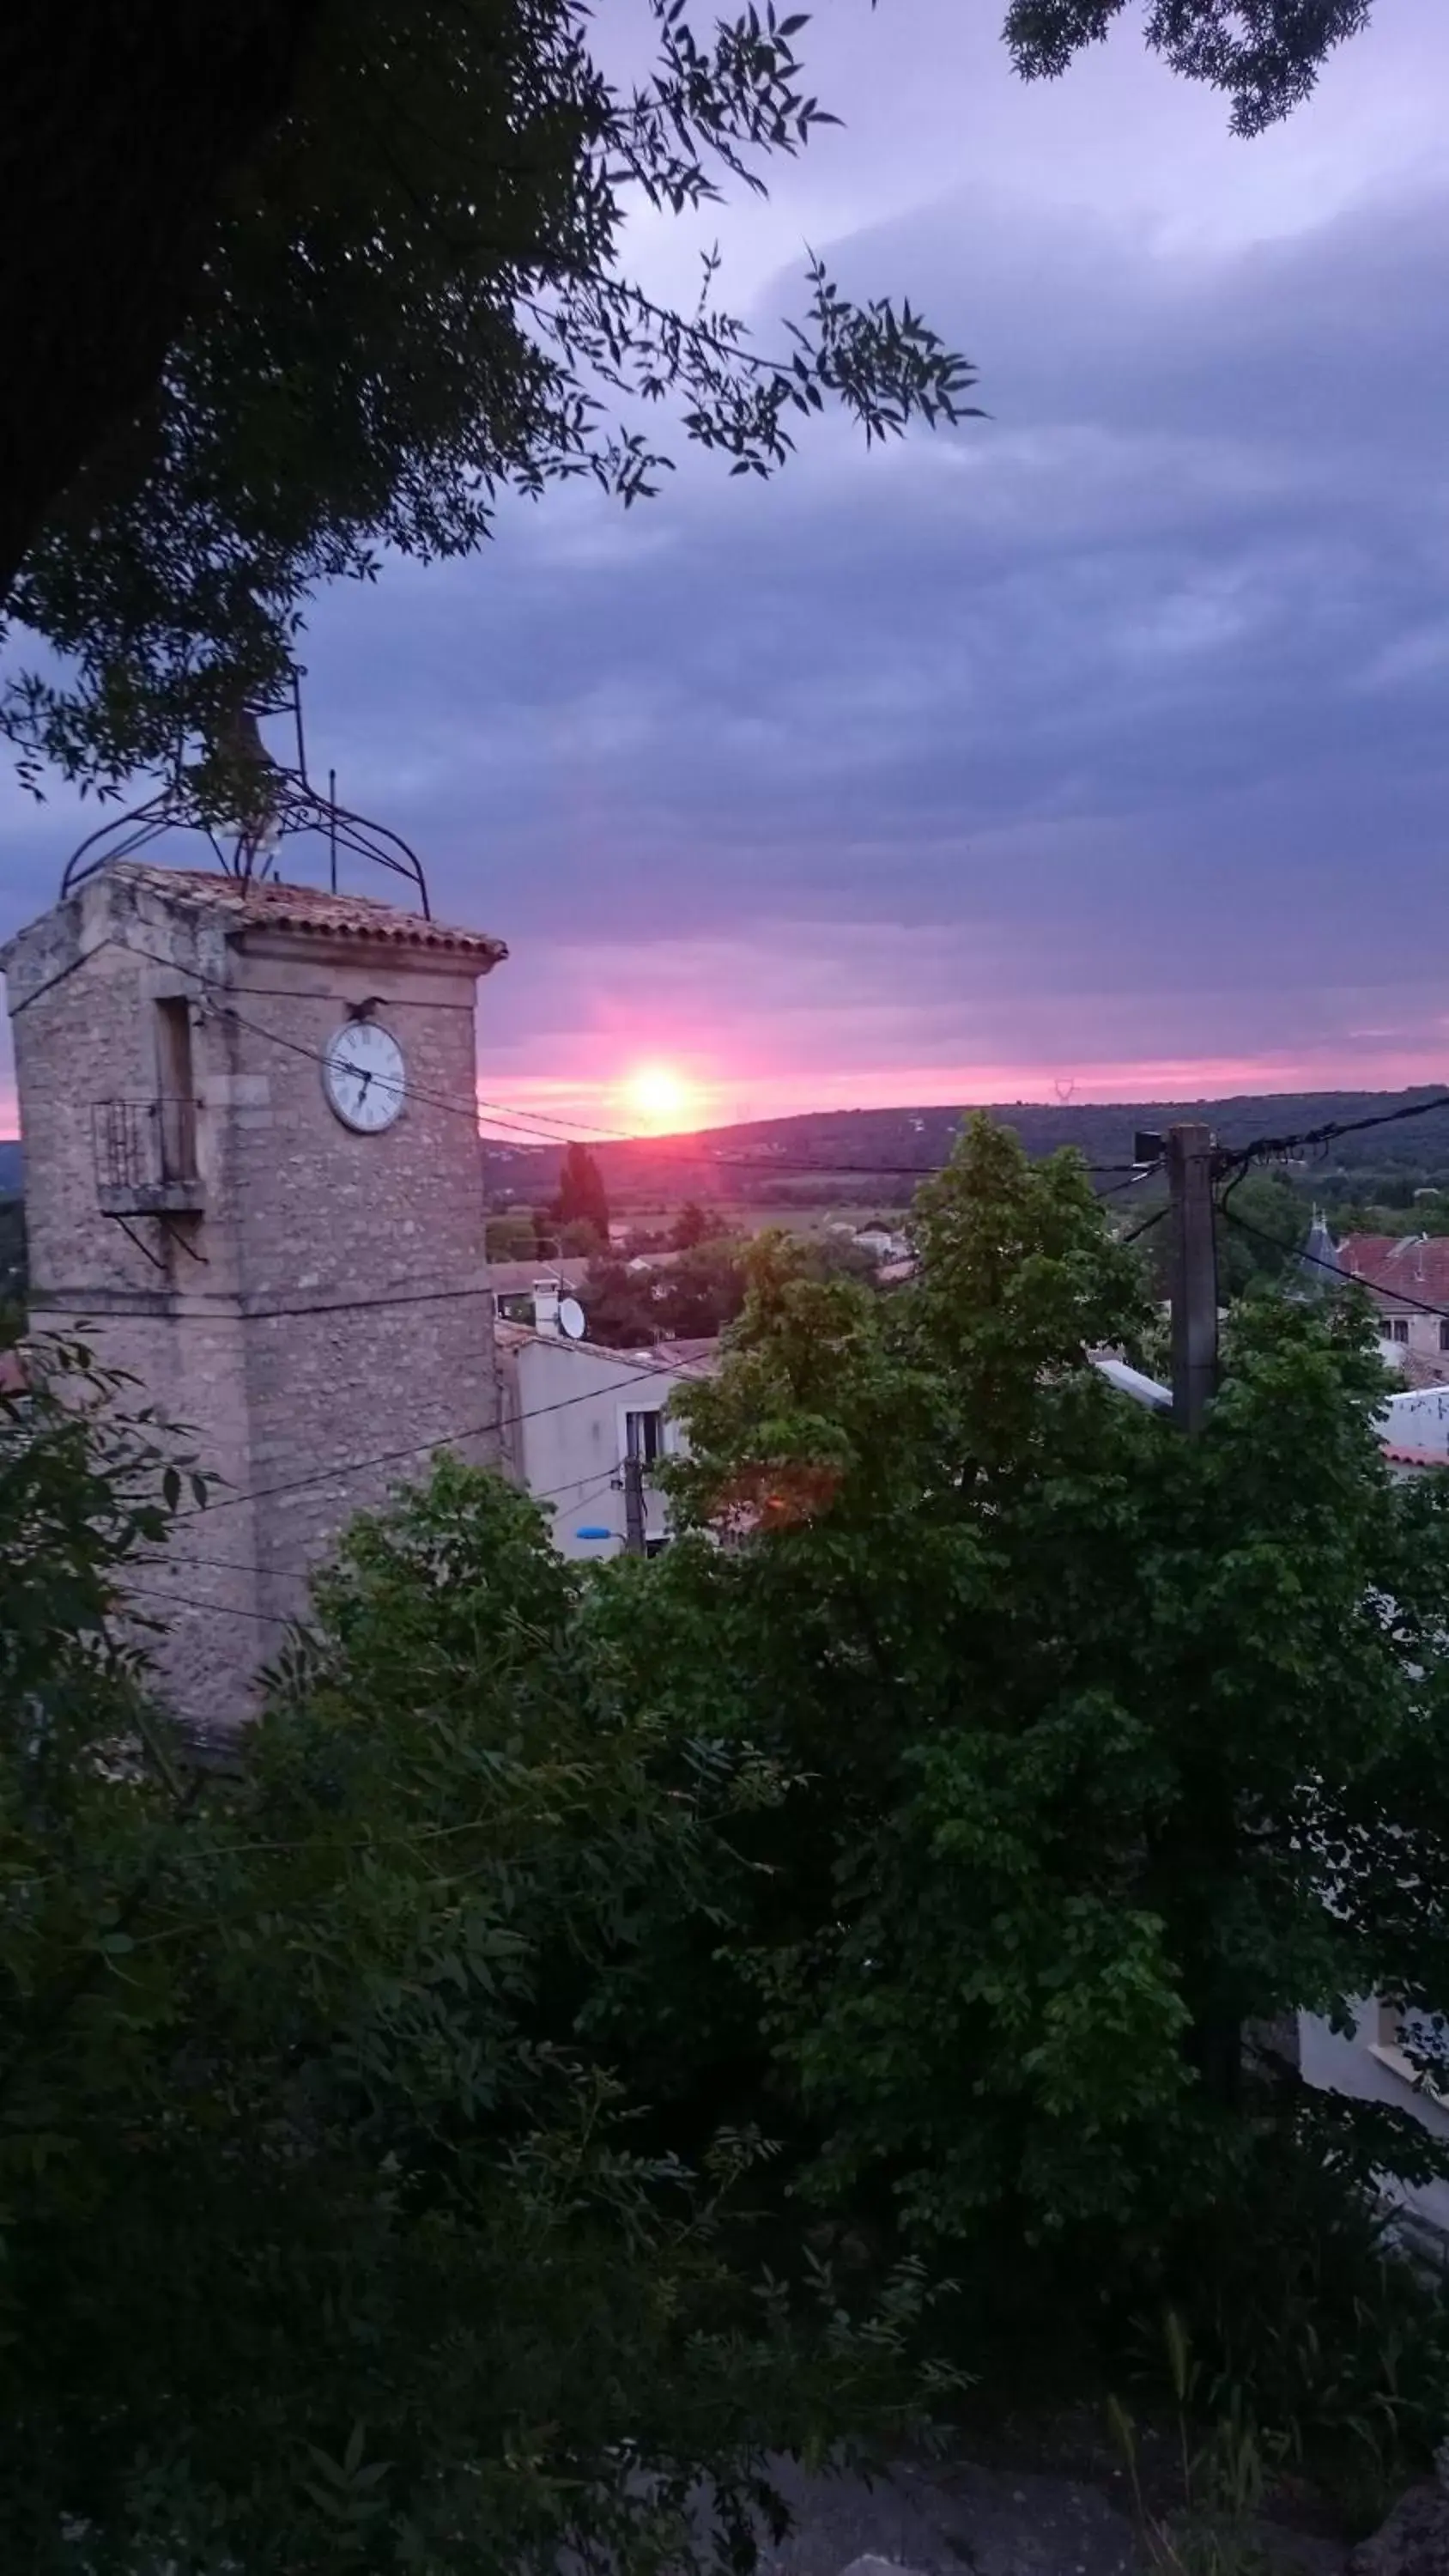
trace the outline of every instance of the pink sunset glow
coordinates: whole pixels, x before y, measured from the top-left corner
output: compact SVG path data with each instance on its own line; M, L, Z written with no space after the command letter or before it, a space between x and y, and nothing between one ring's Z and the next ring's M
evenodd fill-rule
M738 1075L646 1042L615 1073L599 1076L591 1046L588 1069L515 1076L498 1073L480 1060L478 1090L481 1124L501 1141L542 1141L571 1127L596 1133L689 1133L699 1129L825 1110L1060 1102L1064 1104L1208 1100L1255 1092L1409 1088L1443 1082L1449 1050L1402 1043L1389 1033L1365 1032L1348 1043L1282 1054L1086 1059L1064 1070L1012 1061L814 1070L802 1065L778 1070L761 1061ZM0 1088L0 1139L19 1135L13 1083ZM661 1084L649 1108L636 1086L642 1073L673 1078L679 1109Z
M534 1119L549 1133L572 1123L598 1133L681 1132L826 1110L1032 1103L1174 1102L1276 1092L1411 1088L1445 1080L1445 1055L1388 1042L1381 1049L1337 1047L1291 1055L1086 1061L1067 1074L1019 1063L834 1071L755 1072L738 1078L696 1073L681 1063L677 1077L689 1111L668 1127L660 1117L643 1117L631 1097L629 1073L604 1081L586 1074L492 1079L480 1070L480 1113L484 1127L504 1140ZM674 1069L662 1049L651 1052L650 1064Z

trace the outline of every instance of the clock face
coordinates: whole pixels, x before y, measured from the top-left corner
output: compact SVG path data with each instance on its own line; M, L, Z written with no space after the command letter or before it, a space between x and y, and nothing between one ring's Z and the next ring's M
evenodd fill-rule
M360 1133L377 1133L389 1126L398 1117L405 1100L405 1068L401 1049L391 1033L373 1021L352 1021L336 1032L326 1048L323 1070L324 1087L330 1106L346 1126Z

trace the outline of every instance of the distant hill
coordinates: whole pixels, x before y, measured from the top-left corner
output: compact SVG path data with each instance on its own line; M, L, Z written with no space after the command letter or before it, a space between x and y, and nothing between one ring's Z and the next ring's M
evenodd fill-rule
M913 1174L934 1168L946 1157L965 1110L939 1106L819 1112L712 1129L689 1136L592 1144L611 1197L622 1205L692 1196L756 1207L828 1197L903 1201L911 1193ZM1015 1130L1033 1157L1072 1145L1095 1166L1128 1163L1136 1133L1189 1119L1207 1122L1225 1145L1393 1112L1442 1097L1438 1086L1393 1093L1347 1092L1239 1096L1209 1100L1097 1104L997 1104L989 1113ZM1449 1106L1339 1140L1310 1166L1324 1177L1449 1175ZM486 1187L491 1205L541 1202L556 1188L560 1148L515 1146L485 1140Z
M18 1140L0 1139L0 1197L19 1195L23 1186L22 1146Z

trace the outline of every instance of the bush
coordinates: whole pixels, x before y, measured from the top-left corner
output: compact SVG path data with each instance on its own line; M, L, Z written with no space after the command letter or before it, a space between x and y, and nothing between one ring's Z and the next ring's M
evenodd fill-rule
M710 1898L713 1839L736 1810L777 1794L762 1769L683 1745L661 1766L654 1726L601 1691L579 1649L576 1581L547 1545L537 1509L487 1476L446 1463L390 1516L360 1523L319 1591L315 1629L289 1647L234 1777L183 1771L144 1695L144 1664L111 1641L118 1582L135 1553L164 1535L167 1508L121 1492L155 1464L144 1431L105 1431L43 1399L30 1437L0 1454L0 1564L26 1581L21 1622L6 1630L0 1788L0 2164L7 2260L0 2276L0 2537L7 2566L133 2576L185 2570L554 2568L559 2550L611 2551L634 2568L679 2564L702 2539L687 2510L703 2484L721 2531L742 2541L768 2444L812 2448L896 2417L919 2285L902 2274L863 2332L849 2325L828 2273L759 2294L742 2203L763 2146L748 2135L714 2137L697 2171L638 2137L637 2106L585 2027L592 1990L629 1974L641 1918L664 1906L686 1919Z
M1133 1347L1146 1321L1133 1253L1116 1243L1073 1157L1030 1167L1011 1139L980 1121L916 1204L918 1274L894 1299L810 1276L785 1245L764 1243L723 1371L680 1398L693 1456L667 1471L688 1536L652 1567L619 1577L618 1650L681 1728L712 1721L798 1785L735 1840L750 1861L727 1942L661 1962L650 2068L677 2024L679 2085L791 2138L804 2193L842 2224L868 2225L977 2281L1079 2277L1089 2314L1150 2292L1225 2204L1237 2206L1296 2108L1290 2087L1251 2072L1244 2035L1303 2009L1345 2020L1355 1997L1378 1990L1431 2014L1449 1993L1449 1555L1442 1487L1392 1485L1373 1428L1384 1385L1363 1314L1260 1296L1237 1309L1220 1396L1198 1442L1117 1396L1088 1361L1095 1346ZM1312 2155L1351 2192L1376 2171L1444 2171L1445 2152L1406 2111L1317 2108Z

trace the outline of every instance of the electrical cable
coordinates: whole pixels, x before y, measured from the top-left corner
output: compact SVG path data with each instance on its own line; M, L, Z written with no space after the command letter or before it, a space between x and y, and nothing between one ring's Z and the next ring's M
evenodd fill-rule
M1153 1163L1128 1167L1128 1177L1095 1194L1102 1199L1117 1196L1156 1177L1164 1169L1161 1159ZM1098 1170L1105 1171L1112 1167L1089 1167L1088 1171L1094 1176Z
M851 1164L819 1158L795 1161L769 1153L733 1155L712 1150L698 1153L697 1160L712 1167L790 1174L853 1177L932 1177L946 1167L939 1164ZM591 1123L579 1121L571 1128L540 1113L528 1113L534 1126L552 1127L555 1133L528 1134L523 1117L476 1094L468 1101L408 1083L409 1095L429 1105L469 1119L477 1130L482 1109L491 1123L505 1123L524 1144L540 1148L578 1139L578 1129ZM217 1007L233 1023L322 1067L327 1061L324 1052L249 1018L231 1002L223 1001ZM155 965L186 974L211 994L224 994L230 989L198 968L177 964L131 941L118 942ZM647 1146L652 1140L591 1126L596 1141ZM1093 1176L1137 1175L1136 1164L1087 1165Z
M1354 1120L1327 1121L1316 1128L1280 1136L1261 1136L1240 1147L1223 1150L1222 1170L1266 1159L1293 1156L1302 1148L1315 1148L1351 1134L1364 1133L1449 1108L1449 1090L1426 1100ZM477 1130L479 1109L486 1110L489 1123L502 1123L519 1136L521 1142L540 1147L576 1140L584 1127L597 1141L636 1145L650 1140L599 1127L588 1121L558 1122L544 1112L527 1113L534 1127L553 1131L529 1135L524 1119L502 1105L475 1096L468 1102L409 1086L414 1096L447 1111L469 1117ZM851 1165L830 1161L794 1162L771 1154L739 1157L714 1152L698 1159L723 1168L744 1168L794 1174L817 1173L847 1177L931 1177L943 1165ZM210 993L229 990L203 971L112 935L100 944L122 946L168 971L184 973ZM222 1004L227 1016L256 1034L322 1064L323 1054L249 1019L231 1004ZM1087 1166L1095 1177L1123 1173L1136 1177L1135 1165ZM60 981L82 961L76 960L51 981ZM39 998L39 992L25 996L26 1003Z
M1449 1308L1416 1297L1396 1283L1391 1286L1343 1270L1340 1265L1304 1250L1295 1253L1279 1239L1228 1207L1226 1195L1220 1209L1230 1224L1272 1250L1320 1269L1336 1280L1341 1287L1358 1287L1369 1293L1387 1296L1420 1312L1449 1321Z
M285 1580L307 1587L314 1572L322 1569L262 1568L247 1561L201 1555L193 1551L180 1558L161 1554L138 1561L146 1568L185 1575L190 1569L204 1567L243 1573L257 1580ZM197 1601L193 1596L130 1583L121 1572L120 1581L124 1596L160 1600L199 1611L213 1610L257 1620L293 1624L291 1615L257 1611L233 1603ZM570 1509L581 1510L598 1494L614 1484L622 1470L622 1462L574 1494ZM530 1495L530 1499L540 1503L554 1500L571 1491L574 1479L563 1485Z
M1259 1137L1242 1148L1224 1149L1223 1166L1296 1155L1298 1148L1323 1146L1347 1135L1361 1133L1424 1116L1439 1109L1449 1109L1449 1090L1430 1099L1356 1120L1332 1121L1295 1135Z
M460 1426L436 1437L365 1457L342 1460L305 1476L264 1487L223 1495L200 1505L187 1505L173 1516L178 1521L299 1490L374 1467L431 1452L470 1439L485 1437L630 1386L637 1388L643 1379L661 1372L645 1367L546 1405L532 1407L471 1426ZM702 1383L709 1376L706 1369L678 1363L664 1363L666 1370L679 1377Z
M1170 1211L1166 1203L1149 1215L1139 1224L1126 1234L1117 1238L1119 1246L1126 1246L1136 1241L1165 1217Z
M127 1582L123 1588L123 1597L118 1606L124 1608L125 1601L132 1599L156 1600L170 1607L185 1607L196 1611L235 1616L263 1624L294 1625L293 1619L287 1614L255 1610L231 1603L200 1601L191 1596L153 1589Z

